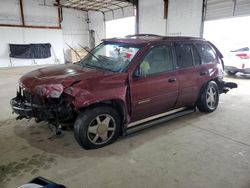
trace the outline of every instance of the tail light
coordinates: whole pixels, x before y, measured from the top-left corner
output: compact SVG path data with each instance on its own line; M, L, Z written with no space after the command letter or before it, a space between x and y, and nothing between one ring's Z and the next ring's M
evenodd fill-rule
M241 54L236 54L236 56L241 58L242 59L249 59L249 55L245 53L239 53Z

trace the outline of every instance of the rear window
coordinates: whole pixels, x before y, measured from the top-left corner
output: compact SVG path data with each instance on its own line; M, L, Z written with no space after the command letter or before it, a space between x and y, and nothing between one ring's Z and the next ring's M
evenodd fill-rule
M205 63L211 63L215 61L216 57L216 56L212 48L207 44L204 44L199 43L195 44L195 45L199 53L202 60L203 65Z

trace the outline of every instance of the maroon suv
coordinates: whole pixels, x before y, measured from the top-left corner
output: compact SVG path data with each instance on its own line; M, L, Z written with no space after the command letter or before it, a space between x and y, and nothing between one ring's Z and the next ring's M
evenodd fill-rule
M78 63L53 66L36 70L25 75L19 80L20 87L16 97L11 100L11 105L14 112L19 115L16 119L33 118L37 121L46 121L57 128L57 134L64 123L74 122L74 131L77 142L85 149L98 148L114 142L120 135L125 135L129 132L150 126L194 111L196 107L203 112L212 112L217 108L220 93L225 93L230 89L238 86L233 83L227 83L223 81L223 66L222 55L214 45L204 39L187 37L167 37L145 34L141 34L119 39L114 38L105 40L95 48L83 59Z

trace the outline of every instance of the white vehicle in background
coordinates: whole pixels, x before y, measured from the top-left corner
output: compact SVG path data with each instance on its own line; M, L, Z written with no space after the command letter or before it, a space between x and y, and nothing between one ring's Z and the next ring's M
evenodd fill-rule
M228 56L224 58L225 68L225 72L229 75L234 75L239 72L240 73L246 74L250 74L250 47L245 47L234 50L231 50L228 55Z

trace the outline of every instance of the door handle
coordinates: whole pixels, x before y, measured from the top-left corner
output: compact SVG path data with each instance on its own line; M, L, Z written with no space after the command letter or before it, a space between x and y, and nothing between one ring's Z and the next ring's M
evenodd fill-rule
M208 73L206 71L202 71L201 73L200 71L200 76L204 76Z
M174 77L170 78L169 77L168 82L171 83L176 82L176 78Z

